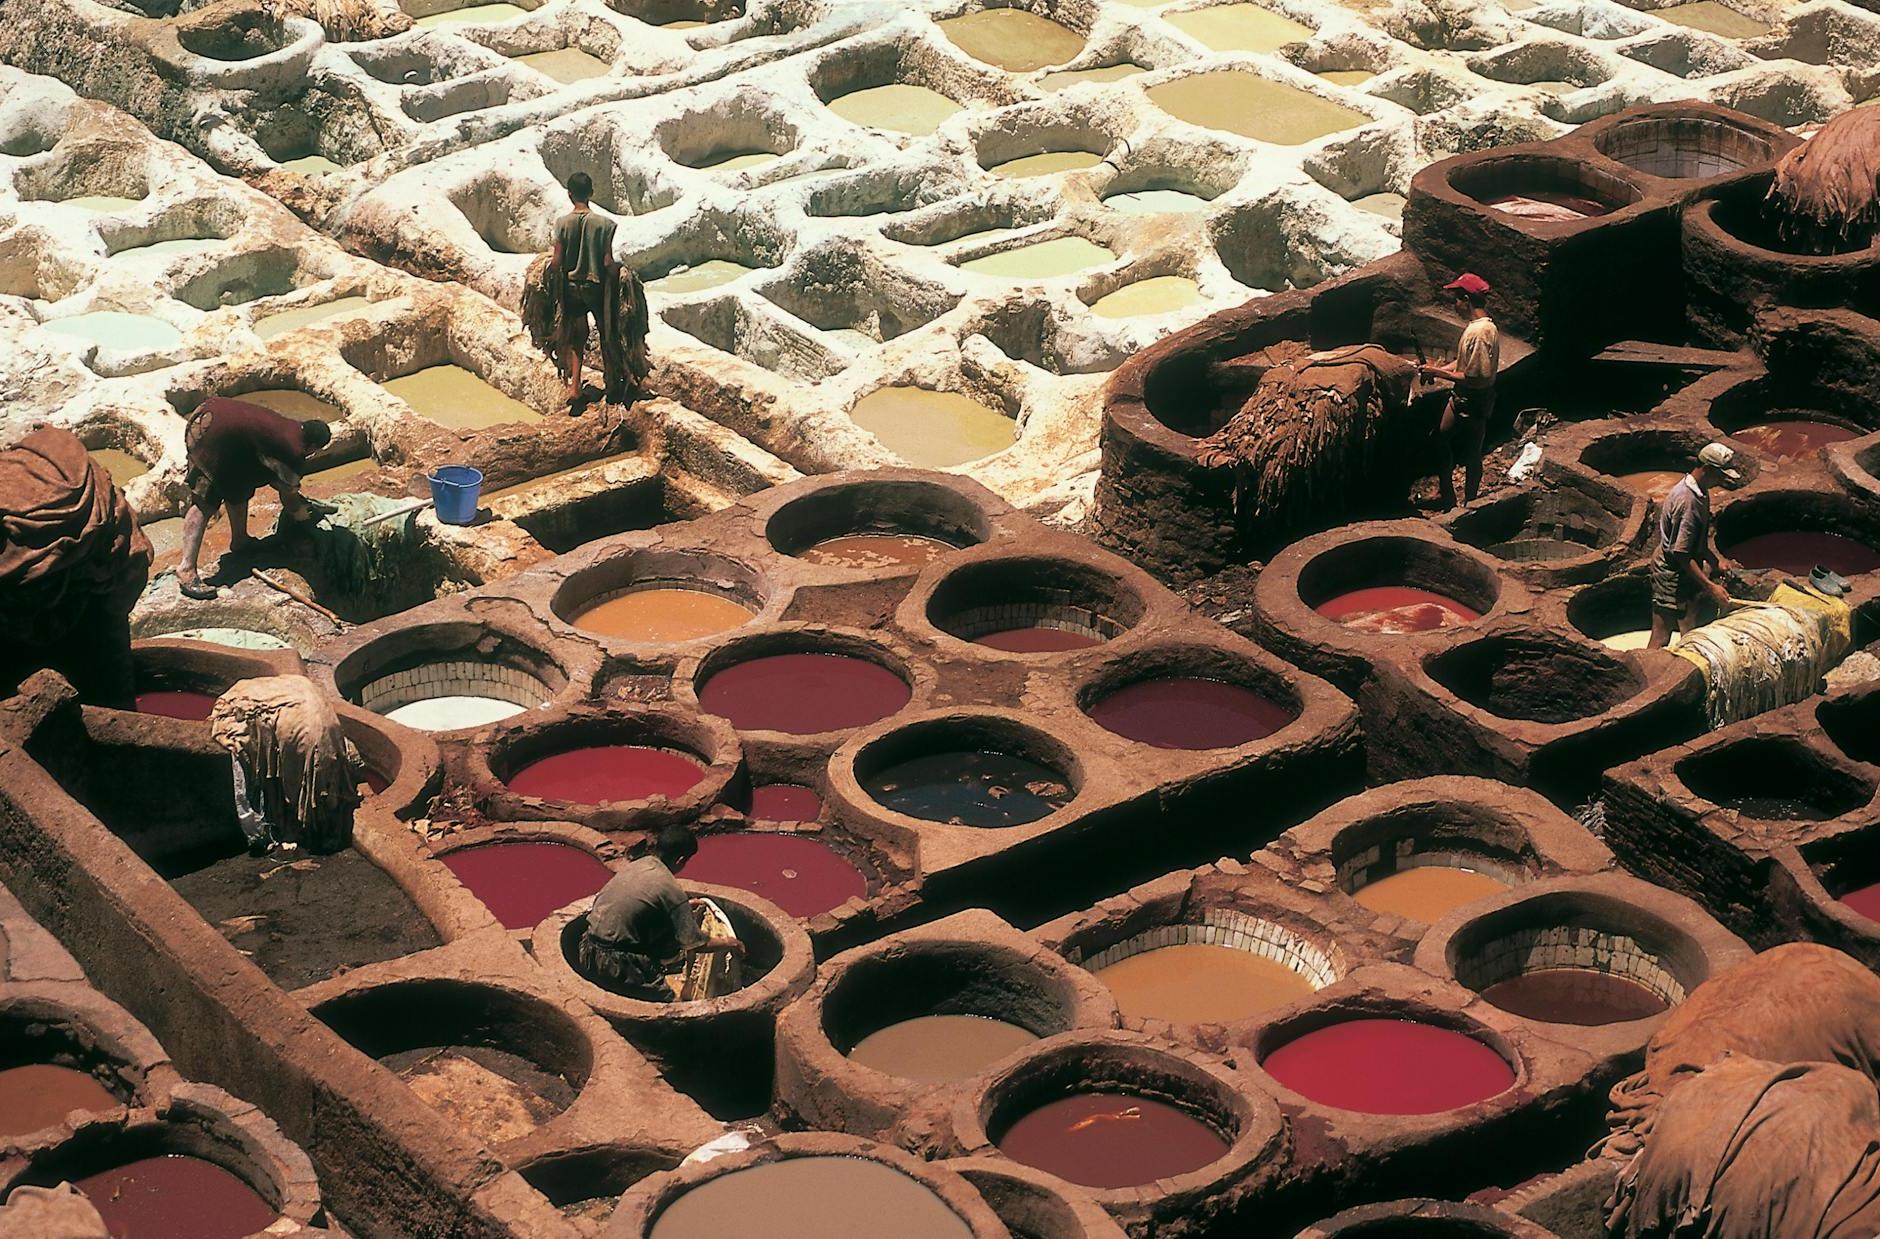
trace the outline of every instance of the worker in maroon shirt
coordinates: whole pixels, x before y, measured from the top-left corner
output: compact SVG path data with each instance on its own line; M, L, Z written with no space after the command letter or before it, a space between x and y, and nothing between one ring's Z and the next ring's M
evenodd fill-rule
M247 503L261 486L270 486L280 495L283 519L302 520L332 508L308 500L298 491L307 458L330 441L330 428L319 420L295 421L260 405L215 396L204 401L192 416L185 434L188 469L184 480L191 497L183 527L182 560L177 572L182 593L194 599L215 598L216 589L200 580L198 561L206 525L219 507L227 508L230 524L230 551L238 554L248 546Z

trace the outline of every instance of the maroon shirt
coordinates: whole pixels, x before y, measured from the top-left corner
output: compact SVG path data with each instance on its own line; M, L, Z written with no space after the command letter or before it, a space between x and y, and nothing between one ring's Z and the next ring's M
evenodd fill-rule
M220 495L240 499L277 480L265 461L272 458L297 475L303 470L307 453L301 423L260 405L213 396L202 403L197 414L198 426L187 451L190 464L208 474Z

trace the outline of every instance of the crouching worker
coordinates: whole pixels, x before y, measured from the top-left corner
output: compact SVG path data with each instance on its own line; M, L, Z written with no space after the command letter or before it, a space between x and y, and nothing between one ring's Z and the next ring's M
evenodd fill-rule
M248 545L247 504L256 490L269 485L280 495L283 520L303 520L334 511L330 506L305 499L298 490L308 457L330 442L330 428L319 420L295 421L267 408L238 400L213 397L202 402L189 421L185 434L188 466L185 482L191 496L183 527L179 586L186 596L199 599L215 598L216 590L200 579L198 563L206 525L219 507L228 509L231 553L241 554Z
M360 801L355 759L332 705L306 676L278 676L239 681L219 698L210 714L212 737L232 755L236 811L251 855L263 855L271 846L300 847L322 854L340 851L350 845L355 810Z
M645 1001L672 1002L676 995L664 978L699 954L722 951L742 957L745 947L734 937L712 936L701 928L693 907L674 876L697 851L697 841L688 829L676 825L664 827L657 836L651 854L632 861L615 875L594 899L578 949L578 962L583 975L615 993Z

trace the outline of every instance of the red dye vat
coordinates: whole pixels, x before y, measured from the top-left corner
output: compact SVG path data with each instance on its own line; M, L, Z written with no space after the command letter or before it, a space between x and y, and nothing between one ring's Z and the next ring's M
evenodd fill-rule
M1021 1117L996 1142L1010 1158L1090 1188L1132 1187L1196 1171L1226 1155L1229 1143L1212 1127L1179 1107L1141 1096L1117 1092L1078 1093L1047 1104Z
M1851 576L1880 568L1880 551L1845 535L1821 531L1796 530L1761 534L1736 542L1726 549L1729 557L1748 567L1772 569L1799 575L1807 574L1817 565L1825 566L1842 575Z
M533 928L552 912L599 891L613 875L610 868L587 851L568 844L532 841L480 845L451 852L442 857L444 863L508 930Z
M1313 1030L1273 1051L1261 1064L1276 1081L1302 1095L1327 1106L1370 1114L1431 1114L1456 1109L1497 1095L1512 1086L1516 1076L1507 1062L1490 1047L1460 1032L1414 1021L1362 1017Z
M821 816L822 800L813 789L799 785L778 783L755 786L751 791L747 816L756 821L784 823L814 822Z
M114 1239L240 1239L266 1229L279 1217L275 1209L236 1175L204 1159L178 1155L167 1155L142 1159L77 1180L74 1185L98 1211Z
M198 692L174 690L154 690L136 694L134 699L136 712L189 721L207 721L217 699L215 695Z
M834 654L798 653L757 658L731 666L711 676L698 693L701 706L708 712L728 720L739 730L771 730L794 734L809 734L850 729L878 721L900 710L911 698L911 688L898 674L868 659Z
M975 643L1005 652L1034 653L1062 652L1085 649L1101 644L1102 639L1092 634L1061 629L1041 627L1023 627L991 632L974 638Z
M867 882L863 873L829 846L813 839L787 834L752 832L738 832L701 836L698 853L683 867L687 879L748 891L771 901L794 917L811 918L857 897L867 897Z
M702 764L691 756L650 746L614 745L575 749L545 757L526 766L507 779L508 788L520 795L585 804L643 800L658 796L675 798L690 790L705 776Z
M1840 896L1840 901L1858 914L1872 921L1880 922L1880 882L1848 892Z
M1112 733L1161 748L1195 750L1233 747L1266 737L1290 722L1294 715L1289 708L1245 687L1202 678L1174 677L1133 683L1097 701L1086 711L1093 720Z
M1730 436L1766 455L1784 458L1806 455L1831 444L1850 440L1859 436L1862 432L1835 423L1798 419L1776 419L1730 432Z
M1425 632L1472 623L1481 618L1481 613L1452 598L1428 590L1405 586L1378 586L1351 591L1320 604L1315 609L1319 615L1356 630L1391 635Z

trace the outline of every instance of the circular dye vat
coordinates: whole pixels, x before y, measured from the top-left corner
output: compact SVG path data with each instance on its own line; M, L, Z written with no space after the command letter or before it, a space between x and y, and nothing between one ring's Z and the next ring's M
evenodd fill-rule
M1103 161L1102 154L1078 150L1045 151L987 167L989 173L1000 178L1019 179L1082 170L1100 165Z
M1603 216L1611 212L1611 206L1587 197L1563 193L1537 191L1532 193L1506 195L1486 200L1484 204L1500 212L1539 222L1564 222Z
M931 134L950 117L963 110L960 104L936 91L913 83L891 83L886 85L858 90L828 101L825 106L834 114L854 124L920 136Z
M724 596L702 590L682 588L654 588L627 592L581 610L570 621L575 627L599 635L646 642L673 642L694 640L732 630L750 622L755 613L751 608Z
M753 821L789 823L814 822L821 816L822 800L813 789L799 785L778 783L759 785L752 789L747 814Z
M525 766L506 779L508 788L520 795L585 804L643 800L658 796L678 798L704 778L704 766L696 757L666 749L640 745L609 745L578 748L544 757Z
M224 627L204 627L180 630L161 634L162 638L192 640L234 648L270 650L281 650L293 648L290 643L268 633L252 630Z
M1039 1039L1031 1030L1001 1020L973 1015L930 1015L896 1023L865 1037L848 1052L847 1058L861 1065L897 1077L926 1082L956 1081L973 1077L1019 1048Z
M1436 922L1456 908L1508 890L1508 884L1491 875L1463 868L1431 865L1408 868L1375 880L1356 891L1353 897L1359 904L1381 914L1393 915L1428 924Z
M1861 916L1876 922L1880 922L1880 882L1847 892L1839 897L1839 901Z
M1425 632L1473 623L1483 617L1480 612L1455 599L1424 589L1406 586L1378 586L1351 591L1319 604L1315 613L1358 631L1387 635L1399 635Z
M1141 215L1193 213L1206 210L1210 204L1210 199L1186 191L1166 188L1152 188L1140 190L1120 192L1106 196L1101 200L1107 208L1126 214Z
M181 342L182 333L165 321L152 316L113 311L97 311L49 321L44 324L47 331L71 337L109 349L137 352L171 349Z
M90 1073L52 1064L28 1064L0 1070L0 1137L21 1137L63 1122L74 1112L89 1114L108 1111L122 1104Z
M189 721L204 721L208 719L217 699L215 695L199 692L175 690L154 690L135 694L134 700L136 712Z
M982 828L1010 827L1037 821L1069 803L1072 792L1057 773L1041 764L1007 754L977 751L930 754L891 766L864 780L863 787L873 799L890 810L924 820Z
M1635 492L1657 501L1662 501L1685 475L1684 471L1672 470L1643 470L1614 475L1616 479Z
M1839 424L1805 419L1773 419L1769 421L1728 432L1731 437L1764 454L1780 458L1790 458L1809 454L1834 443L1843 442L1859 437L1862 432Z
M1179 276L1158 276L1137 281L1123 286L1091 303L1092 313L1105 318L1123 318L1171 313L1200 303L1202 299L1198 285L1194 280Z
M732 832L701 836L697 854L683 867L687 879L743 890L765 898L792 916L808 919L867 895L867 877L832 847L817 840L793 834L762 832Z
M1363 1113L1411 1115L1440 1113L1485 1100L1510 1088L1516 1080L1511 1066L1490 1047L1463 1033L1415 1021L1381 1018L1358 1018L1316 1029L1274 1050L1261 1065L1279 1083L1320 1104Z
M962 393L931 390L912 386L889 386L872 391L857 401L848 414L855 424L874 435L882 445L913 466L943 468L978 460L1010 447L1016 439L1017 427L1013 418Z
M946 37L969 56L1015 73L1026 73L1068 61L1084 48L1084 38L1074 31L1038 15L1015 8L992 8L968 13L935 23Z
M893 568L919 568L958 548L937 538L908 534L870 533L845 535L825 540L796 553L796 557L817 565L866 570Z
M1756 535L1730 545L1726 550L1727 555L1746 567L1771 569L1805 576L1817 565L1825 566L1846 577L1880 569L1880 550L1845 535L1822 531L1795 530L1774 532Z
M1058 628L1036 626L998 630L975 637L973 643L1007 652L1030 653L1065 652L1089 648L1103 643L1103 638L1090 633Z
M387 719L420 731L443 731L482 726L507 719L523 713L528 707L502 699L468 695L444 695L403 704L385 713Z
M1203 678L1173 677L1132 683L1094 702L1085 712L1103 728L1122 737L1161 748L1191 750L1233 748L1273 734L1292 720L1293 712L1285 706L1243 686Z
M1094 973L1109 987L1125 1017L1162 1020L1172 1024L1229 1023L1250 1019L1314 992L1308 979L1280 963L1246 950L1206 943L1184 943L1134 954Z
M929 1188L892 1167L858 1157L820 1156L790 1158L725 1174L687 1191L658 1214L648 1239L727 1239L731 1236L762 1236L766 1239L874 1239L888 1232L900 1239L971 1239L972 1229Z
M142 1159L77 1180L73 1186L87 1197L99 1213L113 1239L240 1239L267 1229L278 1217L276 1210L235 1174L206 1160L182 1155L166 1155Z
M1123 1092L1095 1091L1060 1098L1022 1116L995 1143L1010 1158L1084 1186L1098 1188L1128 1188L1196 1171L1222 1158L1230 1148L1227 1141L1211 1126L1186 1111L1165 1102Z
M1626 978L1590 969L1552 968L1525 972L1482 989L1481 996L1491 1004L1514 1015L1538 1021L1585 1026L1597 1026L1646 1018L1666 1012L1669 1003L1646 987Z
M441 859L465 887L475 894L506 929L531 929L550 914L572 902L596 894L614 875L609 867L584 849L563 843L528 841L479 845L450 852Z
M876 722L897 712L910 701L912 689L898 674L868 659L836 654L794 653L755 658L731 665L712 675L699 691L699 703L706 712L726 719L741 731L768 730L800 735L850 729Z

